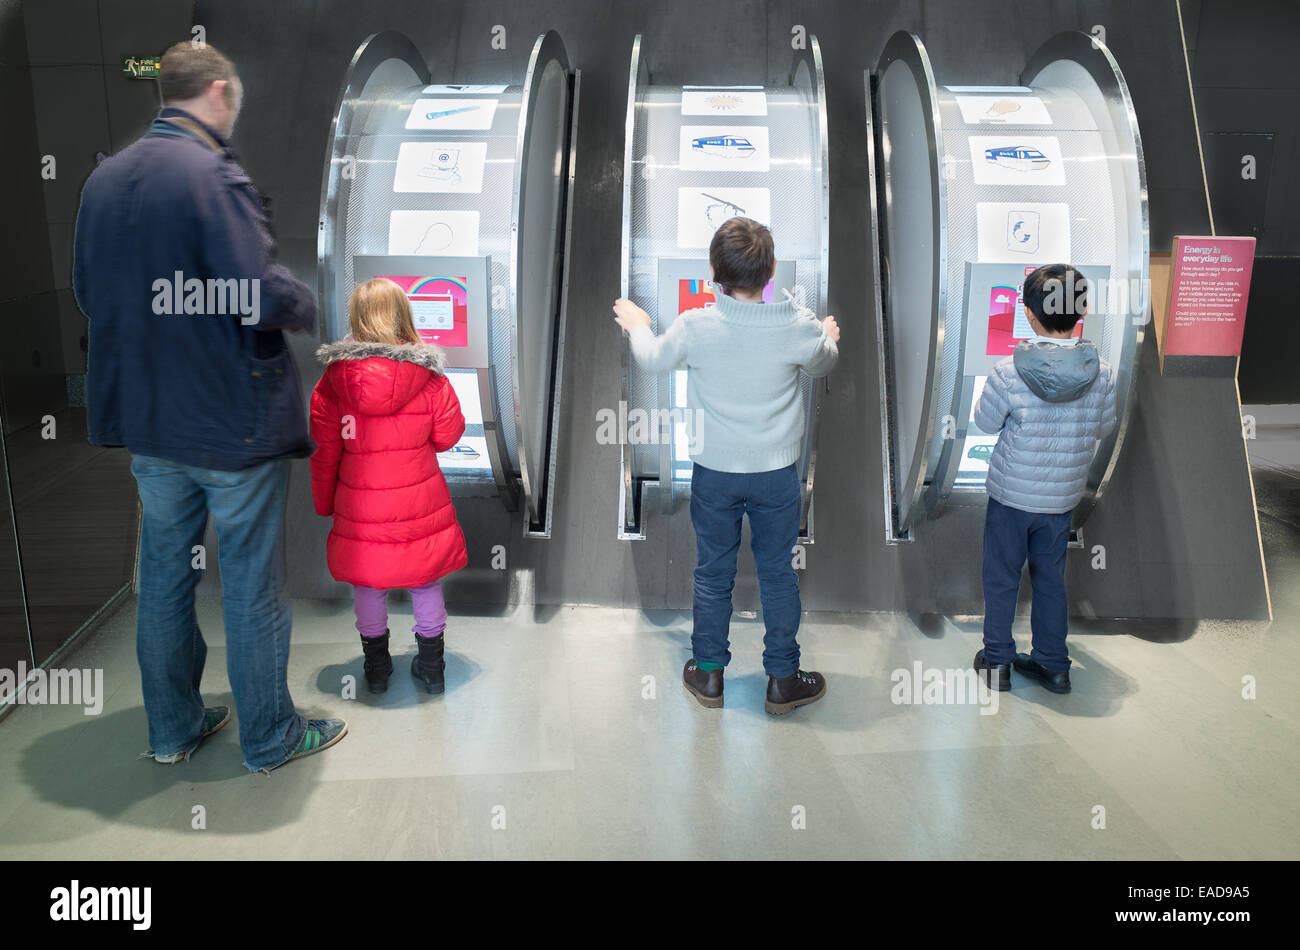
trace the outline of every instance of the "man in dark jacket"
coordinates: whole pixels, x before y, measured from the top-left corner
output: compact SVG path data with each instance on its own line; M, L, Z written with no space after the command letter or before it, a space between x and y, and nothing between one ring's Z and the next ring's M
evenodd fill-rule
M337 742L347 730L342 720L306 720L295 711L286 682L291 616L284 590L283 522L290 462L311 453L296 368L282 332L313 329L317 309L310 289L277 262L263 199L226 145L242 103L242 86L230 61L211 46L182 42L164 54L159 81L164 107L144 137L98 166L84 187L75 238L73 291L89 322L87 393L90 442L129 450L142 504L137 642L152 757L163 763L187 759L203 739L230 721L229 707L204 707L199 689L207 649L196 620L194 593L206 556L201 547L209 512L218 534L229 677L240 721L240 740L246 767L264 771Z

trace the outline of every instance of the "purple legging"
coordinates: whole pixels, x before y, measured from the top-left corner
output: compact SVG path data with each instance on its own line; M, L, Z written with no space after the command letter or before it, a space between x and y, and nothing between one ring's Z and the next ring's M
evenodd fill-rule
M428 585L410 590L412 596L415 620L414 630L419 636L430 637L441 635L445 627L447 616L444 600L439 581L435 580ZM354 586L354 603L357 620L356 627L363 637L379 637L387 633L387 591L361 586Z

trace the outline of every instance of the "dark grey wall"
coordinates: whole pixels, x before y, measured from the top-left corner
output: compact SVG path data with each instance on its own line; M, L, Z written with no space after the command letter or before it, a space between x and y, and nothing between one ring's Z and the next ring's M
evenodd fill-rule
M51 263L48 216L49 182L41 178L41 157L37 133L37 119L25 32L23 3L7 0L0 7L0 68L3 72L5 143L0 152L0 165L5 181L13 183L6 200L7 225L0 229L0 260L4 260L6 278L0 285L0 333L5 342L0 349L0 401L3 405L5 432L11 432L66 404L57 311L56 284Z
M168 2L121 0L3 0L0 4L0 60L5 131L0 168L9 187L0 247L5 278L0 287L0 397L5 467L0 482L0 663L20 630L33 658L44 662L129 581L135 554L136 496L125 453L89 446L80 382L85 370L85 322L71 295L71 243L79 193L98 151L109 152L140 134L156 111L156 84L123 81L119 57L187 31L190 7Z
M85 372L85 320L76 307L71 290L71 259L73 232L81 185L94 166L96 152L113 153L145 131L158 105L156 82L126 79L121 72L122 56L159 54L166 43L186 36L191 4L168 0L29 0L24 5L34 113L41 152L57 158L58 176L44 185L56 318L48 325L58 333L58 372L74 376Z
M559 30L583 76L571 295L553 540L524 541L518 523L493 500L457 503L471 550L471 567L447 583L452 601L622 604L645 607L688 605L694 552L688 513L650 517L644 543L616 540L618 448L595 445L595 412L617 404L620 335L608 309L618 290L621 175L627 67L633 35L641 31L652 73L666 81L776 81L790 68L790 26L802 23L821 40L827 71L832 199L830 308L843 324L842 356L826 403L816 500L817 534L803 582L805 606L812 609L887 609L979 613L979 510L956 510L919 529L914 544L891 548L883 543L875 352L868 301L876 269L866 250L865 132L862 75L893 30L911 28L925 39L941 82L1012 84L1036 47L1057 31L1102 25L1132 89L1146 147L1153 249L1167 248L1172 234L1205 231L1206 209L1174 2L1007 2L956 0L905 3L673 0L657 3L391 0L264 3L259 0L198 0L193 18L240 67L248 93L234 144L251 174L275 200L275 221L285 261L313 285L320 179L328 129L344 68L358 44L370 32L392 28L406 32L431 62L434 81L495 81L521 77L533 39L549 27ZM1263 584L1248 478L1230 382L1162 379L1144 363L1132 435L1108 496L1087 528L1087 540L1108 550L1105 572L1075 554L1071 570L1076 610L1099 615L1258 616L1263 609ZM343 596L324 568L323 543L328 524L311 513L305 464L296 466L288 523L293 594ZM737 588L738 607L758 606L748 552ZM309 340L294 339L306 388L316 381ZM505 544L509 570L491 571L490 550ZM494 24L507 28L507 50L490 48Z
M1296 70L1296 51L1300 49L1300 4L1278 0L1189 0L1184 7L1197 108L1217 233L1252 235L1257 238L1256 259L1238 376L1242 400L1248 403L1300 403L1300 376L1291 357L1300 345L1300 322L1295 317L1295 289L1300 283L1300 70ZM1242 176L1242 160L1247 154L1255 159L1255 177Z
M13 188L7 205L13 226L0 228L0 260L5 261L4 280L0 284L0 335L5 341L0 359L0 668L15 670L19 661L31 665L33 658L19 562L6 450L7 406L22 406L22 396L10 383L31 375L22 370L26 359L26 328L37 301L47 294L52 283L45 234L45 217L41 190L37 187L38 159L21 0L0 0L0 113L6 122L6 142L0 150L0 175L6 182L28 182L27 187Z

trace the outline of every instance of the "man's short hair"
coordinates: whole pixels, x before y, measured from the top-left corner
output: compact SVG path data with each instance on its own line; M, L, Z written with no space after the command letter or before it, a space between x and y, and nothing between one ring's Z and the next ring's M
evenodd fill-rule
M1041 266L1025 278L1022 299L1024 305L1048 331L1059 333L1073 330L1087 308L1089 286L1087 280L1073 266L1058 263Z
M188 40L173 44L164 54L160 62L159 89L164 103L190 100L204 93L213 82L223 80L235 85L239 78L232 62L215 48L206 44L196 47Z
M714 233L709 247L709 260L713 270L713 283L729 294L734 290L752 291L765 287L772 276L774 263L774 244L769 228L749 218L733 217L722 223Z

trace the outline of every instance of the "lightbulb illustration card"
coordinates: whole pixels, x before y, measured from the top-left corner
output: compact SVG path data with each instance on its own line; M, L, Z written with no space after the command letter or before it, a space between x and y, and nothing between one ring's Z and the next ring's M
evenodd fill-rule
M474 257L478 255L479 211L411 210L395 210L390 213L388 253L406 255L433 255Z

